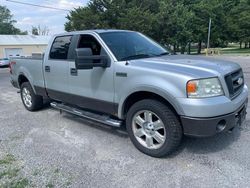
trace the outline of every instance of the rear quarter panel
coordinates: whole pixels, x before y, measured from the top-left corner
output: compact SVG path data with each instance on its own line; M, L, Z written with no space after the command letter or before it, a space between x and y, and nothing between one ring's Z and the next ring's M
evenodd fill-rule
M19 76L22 75L26 77L29 81L35 92L34 86L44 87L43 69L42 66L43 61L42 59L24 58L20 58L16 59L13 59L11 60L17 63L13 66L13 73L11 76L12 80L14 81L18 81ZM19 86L20 88L20 85Z

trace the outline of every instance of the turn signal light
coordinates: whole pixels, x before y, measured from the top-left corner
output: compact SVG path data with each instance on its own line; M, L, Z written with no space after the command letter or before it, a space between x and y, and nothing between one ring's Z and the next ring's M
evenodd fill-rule
M197 83L194 81L189 81L187 84L187 91L188 95L190 93L195 93L197 90Z

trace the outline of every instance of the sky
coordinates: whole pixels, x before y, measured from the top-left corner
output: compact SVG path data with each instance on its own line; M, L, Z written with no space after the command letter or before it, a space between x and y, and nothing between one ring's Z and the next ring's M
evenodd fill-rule
M67 20L65 17L69 12L67 11L50 9L44 8L25 5L20 4L11 2L4 0L0 0L0 5L5 6L10 10L13 15L13 19L18 22L14 25L23 31L31 32L32 26L36 26L40 25L42 28L46 26L49 28L49 35L51 35L64 32L64 25ZM40 5L63 9L71 10L80 6L85 6L89 0L40 0L42 1L36 0L14 0L16 1Z

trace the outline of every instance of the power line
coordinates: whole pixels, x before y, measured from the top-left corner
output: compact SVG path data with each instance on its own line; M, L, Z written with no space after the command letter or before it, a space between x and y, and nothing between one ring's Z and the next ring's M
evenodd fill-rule
M5 0L9 2L16 3L26 5L38 7L44 8L57 10L66 11L71 11L67 9L56 8L48 6L39 5L30 3L23 2L12 0Z

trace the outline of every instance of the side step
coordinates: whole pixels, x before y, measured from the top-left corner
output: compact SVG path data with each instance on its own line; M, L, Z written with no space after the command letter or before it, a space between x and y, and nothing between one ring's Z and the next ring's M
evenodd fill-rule
M54 102L50 103L50 104L53 108L57 109L73 114L87 119L90 120L105 124L111 126L116 127L120 127L122 123L122 121L120 120L112 119L110 116L106 115L102 115L96 114L92 112L87 111L73 107L69 106L65 104Z

